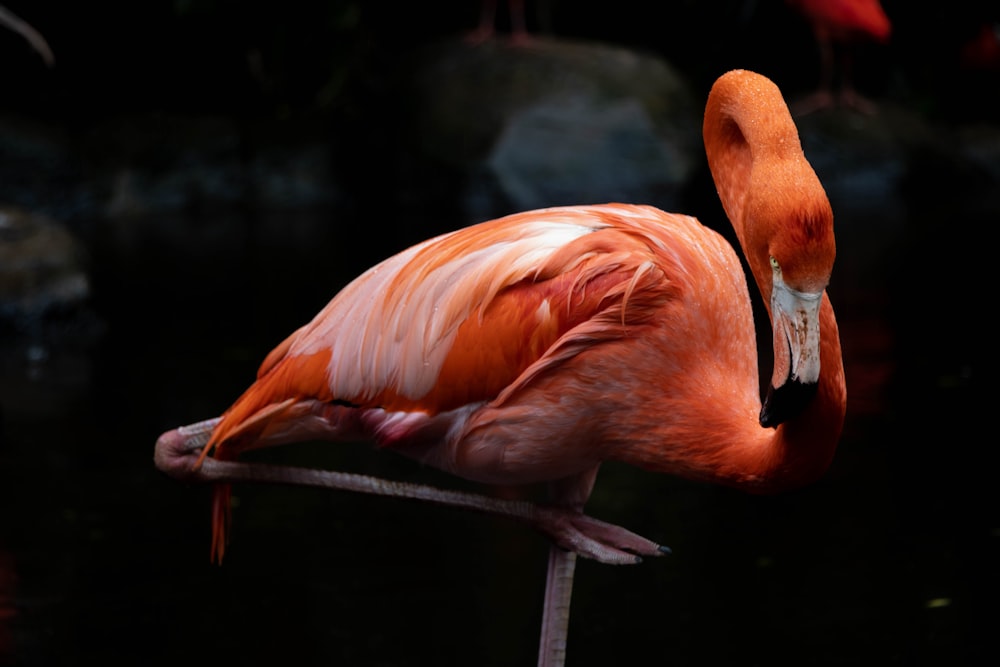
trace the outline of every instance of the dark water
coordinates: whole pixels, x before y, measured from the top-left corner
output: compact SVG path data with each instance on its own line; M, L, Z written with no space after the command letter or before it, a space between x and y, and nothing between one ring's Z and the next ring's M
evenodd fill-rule
M99 228L93 306L107 326L98 340L49 348L44 358L15 342L4 348L0 464L0 665L322 664L347 665L531 665L535 660L547 547L541 536L509 521L401 501L303 489L239 487L232 546L222 567L209 564L208 491L167 480L152 467L153 444L161 431L218 414L240 393L271 346L313 315L346 280L390 253L456 223L425 212L335 207L297 212L214 211L165 214L158 224ZM995 356L990 282L981 278L989 250L979 239L996 221L959 188L941 189L915 169L902 218L856 213L838 217L839 263L831 292L841 323L851 401L844 438L829 475L808 489L766 499L613 466L601 471L589 512L672 546L675 555L631 568L580 562L573 602L568 664L781 665L985 665L996 659L998 568L1000 552L995 431L985 430L986 367ZM461 484L395 456L359 446L301 446L274 453L275 458L453 486Z

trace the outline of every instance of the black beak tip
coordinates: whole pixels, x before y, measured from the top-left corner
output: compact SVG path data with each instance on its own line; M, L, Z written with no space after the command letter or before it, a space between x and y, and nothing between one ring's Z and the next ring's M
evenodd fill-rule
M818 383L803 383L796 380L791 380L777 388L770 387L762 407L759 417L759 421L762 427L773 428L798 415L806 408L816 394Z

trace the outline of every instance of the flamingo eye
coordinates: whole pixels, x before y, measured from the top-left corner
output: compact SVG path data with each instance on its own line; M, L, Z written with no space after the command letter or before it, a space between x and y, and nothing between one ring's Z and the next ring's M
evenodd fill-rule
M780 271L780 266L777 260L772 256L769 257L770 264L773 270L778 271Z

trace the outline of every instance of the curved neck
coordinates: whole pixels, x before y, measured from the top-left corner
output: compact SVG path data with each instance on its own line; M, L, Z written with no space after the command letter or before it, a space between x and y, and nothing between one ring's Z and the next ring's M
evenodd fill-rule
M846 389L842 355L838 327L829 298L824 294L820 314L820 356L821 372L815 397L800 414L773 429L760 428L765 434L764 448L772 454L759 464L758 480L747 489L762 492L773 492L801 486L817 480L827 469L832 461L842 431L846 413Z
M654 427L648 435L632 433L638 442L629 451L629 460L645 468L765 493L799 486L817 479L829 466L841 433L846 410L846 393L837 322L825 290L835 255L832 212L823 187L804 156L794 122L778 88L763 76L736 70L720 78L711 90L706 108L703 131L708 162L722 202L771 316L775 357L784 354L781 366L776 362L771 388L790 386L804 376L815 394L790 410L776 428L761 426L756 363L750 368L731 355L731 366L695 367L684 381L698 384L698 401L662 399L661 411L674 417ZM753 324L747 321L748 331L732 332L716 343L723 349L738 340L746 359L757 352ZM778 300L774 314L770 297L780 280L781 295L822 294L819 312L804 310L795 299ZM799 377L795 364L808 365L808 373ZM818 337L804 333L818 329Z
M714 396L706 392L697 402L673 401L668 397L661 397L660 414L673 414L675 418L654 424L644 423L634 431L623 433L619 459L647 470L736 488L753 493L774 493L802 486L817 480L831 464L844 422L846 401L843 365L837 325L832 306L824 294L821 310L821 363L823 369L815 397L800 414L775 428L761 427L757 418L761 404L754 371L739 399L735 399L731 389ZM706 381L702 386L731 386L724 382ZM656 401L652 389L648 401Z

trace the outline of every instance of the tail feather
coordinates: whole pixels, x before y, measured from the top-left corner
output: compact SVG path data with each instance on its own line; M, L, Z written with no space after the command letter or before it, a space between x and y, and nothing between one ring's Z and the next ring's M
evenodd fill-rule
M277 353L286 353L292 336L270 354L262 367L262 374L223 415L200 454L194 468L200 467L207 456L222 460L235 460L240 452L255 447L270 424L281 420L283 415L297 403L305 399L328 401L333 399L326 375L326 369L330 356L329 349L309 355L277 357ZM232 520L231 511L232 489L230 483L215 483L212 496L212 535L211 555L214 562L221 563L228 543Z
M238 450L234 448L223 448L222 443L232 443L239 438L252 443L272 420L277 418L297 401L293 397L280 403L267 405L261 409L255 410L255 405L249 401L239 401L224 416L201 453L196 465L200 465L209 452L215 448L214 458L222 460L231 460L236 458ZM212 535L211 558L214 563L221 564L229 539L232 522L231 505L232 489L231 484L222 482L214 484L212 496ZM244 412L251 413L249 417L243 419Z
M212 562L221 565L229 539L232 521L231 502L232 488L230 483L218 483L213 486L212 501L212 527L211 558Z

